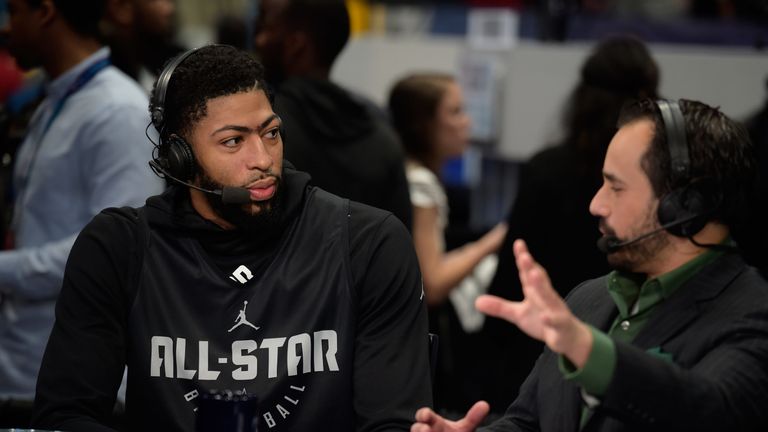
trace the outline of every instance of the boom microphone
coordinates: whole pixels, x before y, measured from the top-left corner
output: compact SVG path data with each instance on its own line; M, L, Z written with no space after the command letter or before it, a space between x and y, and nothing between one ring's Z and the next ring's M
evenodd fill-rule
M621 249L658 233L666 229L665 227L661 227L641 235L629 240L621 241L618 237L610 235L602 237L597 240L597 248L602 252L608 254L614 253Z
M250 196L250 192L247 188L239 187L226 186L219 190L213 190L205 189L187 182L181 180L172 175L155 161L150 159L149 164L152 170L158 175L162 177L168 178L180 184L200 191L206 193L219 196L221 197L222 203L227 204L236 205L247 204L251 202Z
M622 241L617 237L612 235L604 236L597 240L597 248L602 252L608 254L612 254L625 247L636 243L647 238L657 234L667 229L689 222L698 217L703 216L699 214L695 214L663 225L658 228L628 240Z

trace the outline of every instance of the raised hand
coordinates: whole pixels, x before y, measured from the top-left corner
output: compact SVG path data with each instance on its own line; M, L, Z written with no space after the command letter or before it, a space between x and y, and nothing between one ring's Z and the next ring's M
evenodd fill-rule
M498 297L487 295L481 296L475 301L478 310L488 315L504 319L516 325L529 336L542 341L553 351L564 355L577 367L583 367L593 346L592 334L587 325L577 319L554 289L545 269L533 259L524 241L517 239L513 247L524 297L522 302L511 302Z
M463 419L456 421L449 421L439 415L429 408L422 408L418 410L415 417L417 421L411 427L411 432L470 432L476 429L487 415L490 408L487 402L479 401L470 408Z

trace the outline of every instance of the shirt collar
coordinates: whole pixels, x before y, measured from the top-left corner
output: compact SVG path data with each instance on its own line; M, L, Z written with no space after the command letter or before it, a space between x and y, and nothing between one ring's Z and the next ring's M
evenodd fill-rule
M669 297L704 267L723 254L722 250L710 249L680 266L655 278L647 279L641 274L616 271L611 272L608 277L608 291L617 306L621 317L625 318L636 313L640 313L652 307L656 304ZM634 312L632 309L636 302L638 306Z
M63 97L66 92L77 79L79 75L92 65L101 60L110 56L110 48L105 46L101 48L73 67L55 79L47 83L46 88L46 94L50 99L55 100Z

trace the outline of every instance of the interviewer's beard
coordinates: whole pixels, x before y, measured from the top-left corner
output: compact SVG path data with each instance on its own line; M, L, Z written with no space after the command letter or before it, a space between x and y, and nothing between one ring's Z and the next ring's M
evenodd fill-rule
M643 265L653 259L669 244L669 239L665 232L662 231L647 238L626 246L615 252L607 255L607 260L609 265L616 270L635 273L641 272ZM634 229L629 235L619 239L622 241L627 241L654 230L660 227L656 219L655 214L649 214L640 228ZM601 225L606 236L616 236L615 231L605 224Z

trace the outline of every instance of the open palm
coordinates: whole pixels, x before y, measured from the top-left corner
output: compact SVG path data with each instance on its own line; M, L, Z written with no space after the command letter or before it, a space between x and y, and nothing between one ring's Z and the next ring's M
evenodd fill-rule
M485 295L478 298L476 302L477 309L486 314L504 319L514 324L531 337L543 341L551 350L565 355L576 364L581 364L582 357L585 362L591 346L591 333L585 324L578 320L571 312L564 301L553 288L545 269L535 261L522 240L516 240L513 246L524 296L523 302L511 302L495 296Z

